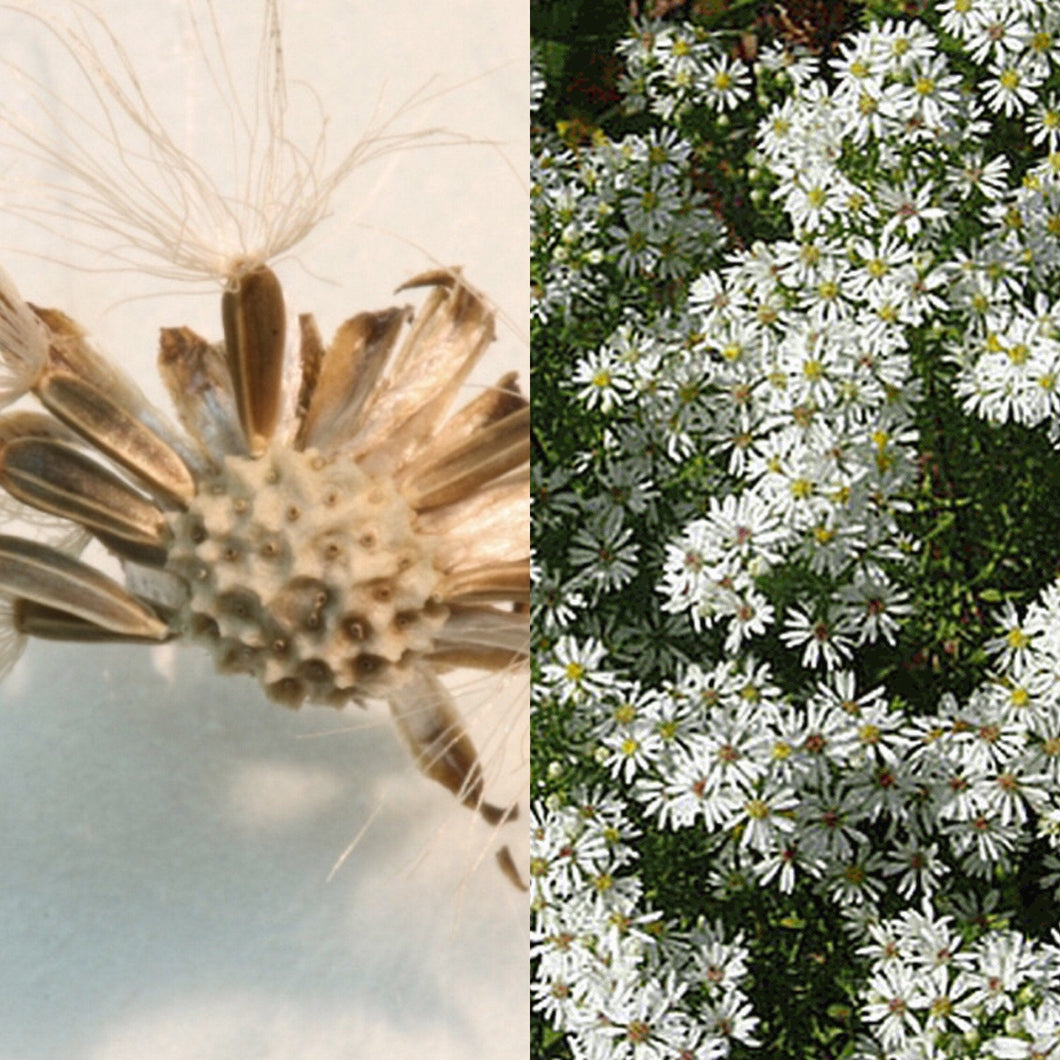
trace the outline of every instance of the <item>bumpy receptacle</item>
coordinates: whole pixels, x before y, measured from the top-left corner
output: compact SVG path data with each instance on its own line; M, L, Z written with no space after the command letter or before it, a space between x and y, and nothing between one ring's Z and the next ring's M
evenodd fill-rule
M434 600L440 577L434 566L431 540L414 531L409 505L388 480L371 477L346 456L326 458L314 450L298 452L276 446L259 459L229 456L216 476L203 482L188 510L171 517L173 539L167 567L189 583L189 598L174 623L213 652L219 669L254 674L271 697L291 707L307 699L339 705L368 696L385 696L401 678L400 667L407 655L429 651L448 611Z

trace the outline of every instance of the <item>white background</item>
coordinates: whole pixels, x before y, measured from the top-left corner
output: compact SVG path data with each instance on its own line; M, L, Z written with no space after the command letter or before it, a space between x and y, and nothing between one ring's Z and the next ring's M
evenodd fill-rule
M446 792L415 773L383 714L311 708L293 714L267 701L252 680L214 675L208 658L193 648L77 647L33 643L0 690L0 1060L327 1058L504 1060L528 1054L526 902L495 870L484 833ZM393 287L434 263L457 264L499 307L498 340L480 382L527 363L526 274L527 7L521 0L387 0L288 0L282 16L289 77L312 82L328 115L334 156L355 138L382 91L383 110L436 73L439 87L475 79L420 113L409 124L438 125L496 144L411 152L355 174L334 201L332 216L278 269L293 314L314 311L325 335L354 312L393 304ZM74 270L104 262L72 246L62 220L49 233L4 211L5 204L33 193L34 167L6 142L0 146L0 257L27 300L67 310L162 405L167 404L153 364L159 326L185 324L214 339L220 336L217 291L135 276ZM187 57L194 46L182 2L101 0L98 6L127 47L149 92L196 150L224 151L227 126ZM62 92L83 93L54 40L16 14L0 12L4 57ZM258 2L216 0L235 76L250 84L257 58ZM460 701L478 720L480 744L498 728L495 689L473 686ZM374 813L370 828L329 883L333 863ZM3 70L0 97L10 103L21 89ZM518 759L522 731L505 742ZM506 764L492 783L513 785ZM502 692L510 707L526 687Z

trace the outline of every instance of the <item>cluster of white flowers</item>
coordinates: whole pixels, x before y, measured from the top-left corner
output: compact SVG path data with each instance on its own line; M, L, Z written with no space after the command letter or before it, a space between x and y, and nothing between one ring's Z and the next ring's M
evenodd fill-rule
M740 985L747 976L747 953L741 934L727 939L723 927L700 921L688 931L679 931L645 900L640 879L634 874L636 829L629 821L621 799L598 791L580 794L569 806L537 809L531 825L532 956L538 963L533 990L534 1001L558 1027L568 1031L576 1058L659 1060L676 1056L712 1060L728 1055L731 1041L757 1046L754 1032L758 1022Z
M929 320L942 332L943 346L958 367L957 388L968 409L993 420L1038 424L1060 411L1057 384L1060 367L1060 305L1051 294L1060 263L1060 107L1040 87L1059 62L1056 12L1049 4L954 0L943 7L942 28L960 40L975 66L959 72L924 24L884 22L850 40L831 64L832 92L819 79L807 83L771 112L759 135L762 163L772 171L804 254L823 238L826 246L809 279L818 292L801 295L803 306L841 318L875 313L892 333ZM1020 119L1024 137L1037 147L1026 159L1013 161L994 133L999 117ZM821 281L830 294L822 306Z
M716 236L719 226L693 181L689 145L670 130L624 137L618 144L599 136L591 151L577 151L556 141L534 154L531 167L531 195L535 261L540 265L533 290L532 315L540 321L605 304L614 270L625 276L651 275L656 283L686 276L704 243Z
M556 701L571 705L599 760L662 829L697 828L718 864L791 893L800 879L841 908L874 905L888 887L907 898L933 895L947 878L986 881L1012 869L1039 834L1060 851L1060 588L1057 584L998 640L1010 662L962 704L946 694L936 714L910 717L887 701L882 688L858 694L853 673L840 671L821 683L801 702L780 693L768 665L743 654L739 662L721 662L709 670L691 667L677 680L652 690L600 668L602 646L563 640L556 655L571 661L546 665L541 681Z
M879 317L878 306L843 295L853 273L839 242L820 238L757 246L722 274L706 274L692 285L691 310L697 330L704 383L703 418L695 443L725 457L734 492L719 502L713 498L706 518L691 522L669 548L661 585L667 611L689 611L696 626L728 621L727 649L735 651L747 636L764 632L774 619L753 582L787 557L830 579L814 594L788 608L785 637L804 647L805 664L839 665L857 642L890 635L904 607L882 564L903 560L896 517L915 474L912 407L917 395L900 322ZM900 257L883 238L862 248L871 259ZM892 291L887 300L909 306L907 292Z
M695 829L715 868L710 884L723 894L742 888L769 887L790 895L801 883L833 906L870 953L883 955L867 981L864 1013L886 1053L867 1050L859 1055L915 1058L954 1055L930 1050L944 1034L994 1029L990 1055L1032 1057L1041 1037L1060 1041L1060 950L1054 947L988 988L1005 947L1034 951L1034 945L1015 931L985 936L974 951L949 961L960 940L935 945L931 964L881 942L896 926L879 922L886 896L966 905L985 890L988 906L1000 900L993 881L1015 872L1020 860L1040 838L1060 849L1060 586L1056 583L1023 617L1007 609L1000 636L990 646L1003 667L962 705L945 696L937 715L909 717L887 704L880 688L858 696L852 674L840 673L821 683L804 702L792 703L772 682L769 666L749 659L690 671L661 689L645 689L602 668L603 647L564 638L541 680L556 702L576 706L575 718L602 763L661 830ZM681 978L699 942L661 930L661 914L646 907L636 870L635 836L623 802L611 791L536 810L532 870L538 967L535 994L557 1025L587 1040L600 1036L632 1042L650 1010L653 1041L670 1045L717 1023L702 1014L690 1022L681 991L702 982L699 972ZM1054 855L1045 862L1055 871L1036 885L1060 903L1060 862ZM936 939L911 912L898 920L909 939ZM1052 969L1053 996L1027 990L1045 961ZM718 1012L741 1013L748 1036L755 1024L743 998L733 995ZM681 1056L680 1050L623 1052L616 1043L611 1051L577 1056ZM746 957L738 944L732 959L742 974ZM600 999L621 999L623 1017ZM719 928L709 944L723 945ZM992 1019L1002 1007L1008 1020Z
M624 59L626 75L622 84L627 106L633 111L647 108L664 119L673 120L701 106L723 112L735 108L750 96L751 78L746 65L731 58L720 44L689 25L667 24L659 26L646 25L641 33L629 38L618 47L618 54Z
M535 462L535 626L541 637L534 705L541 716L561 718L569 751L555 756L535 822L535 1000L580 1057L712 1057L778 1030L754 1023L742 977L754 977L755 944L721 923L694 943L644 897L631 817L645 831L692 835L713 869L703 884L708 919L750 891L809 901L847 928L858 949L858 1058L1039 1057L1060 1053L1060 949L1033 938L1031 919L983 920L980 910L1011 904L1017 879L1055 910L1060 902L1060 582L1023 612L1006 603L975 690L911 709L890 689L864 680L863 652L894 648L913 609L913 564L927 546L901 530L924 465L917 423L943 389L972 417L1038 427L1060 448L1060 298L1060 151L1060 12L1041 0L942 0L921 20L876 22L819 60L791 48L765 48L754 69L688 25L642 26L621 46L628 103L662 127L615 144L601 134L576 152L545 136L536 143L536 314L541 333L594 334L584 322L611 321L610 330L571 350L556 401L569 404L566 466ZM783 235L719 248L720 229L693 188L698 147L688 123L698 114L733 124L743 106L761 108L749 164L753 201ZM741 1034L718 1038L689 952L725 951ZM590 762L607 789L570 795L561 780ZM644 280L679 280L684 293L659 308L644 297ZM673 257L660 251L686 224L694 240ZM607 936L606 921L616 909L624 930ZM608 808L586 819L580 804Z
M910 909L895 918L869 925L870 940L859 952L873 962L862 996L862 1011L878 1042L864 1044L851 1060L877 1060L881 1057L914 1060L952 1055L959 1050L981 1056L1027 1060L1052 1055L1060 1041L1060 934L1055 931L1053 943L1035 944L1016 932L995 926L967 946L951 917L939 915L927 900L919 910ZM954 1049L939 1048L939 1043L955 1042Z

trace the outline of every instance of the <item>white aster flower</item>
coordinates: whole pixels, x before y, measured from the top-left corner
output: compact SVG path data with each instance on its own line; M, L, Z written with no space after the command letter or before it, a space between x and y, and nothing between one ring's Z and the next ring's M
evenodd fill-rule
M614 351L606 347L589 353L576 363L572 378L572 385L577 387L576 396L590 410L599 408L605 414L627 400L633 391L633 382L630 367L617 358Z
M772 850L782 837L793 832L795 828L794 811L800 801L792 788L770 786L744 801L737 813L731 816L724 826L729 829L739 828L739 845L748 846L762 854Z
M909 967L899 964L888 964L877 971L869 981L866 991L866 1002L861 1009L864 1019L875 1025L874 1030L886 1049L898 1049L923 1032L923 1025L917 1013L929 1003L921 979Z
M797 811L798 833L801 848L810 856L831 864L851 859L859 845L868 842L867 836L856 826L865 819L860 808L855 806L846 787L827 786L818 791L804 793Z
M744 64L724 56L707 64L700 77L699 85L707 105L721 112L733 109L750 94L750 76Z
M584 584L591 585L597 594L617 590L632 580L638 569L639 546L633 539L633 528L623 525L623 514L621 508L613 508L590 520L589 524L578 530L572 539L568 555L573 566L579 569L579 579Z
M553 686L562 699L579 698L605 691L616 684L616 675L603 669L601 665L607 654L605 647L597 640L589 638L581 642L573 636L566 635L558 640L543 668L543 679Z
M928 181L918 187L907 181L897 187L882 187L878 194L883 206L890 209L891 216L882 229L884 235L894 232L909 238L915 238L924 227L934 225L947 219L947 211L939 205L933 204L937 201L936 190Z
M882 637L890 646L895 644L900 620L913 611L907 593L897 588L880 576L862 575L841 590L840 596L844 606L840 613L840 623L853 630L858 630L858 645L875 642Z
M970 58L982 66L991 57L1000 62L1024 50L1029 30L1027 22L1009 5L1000 5L992 0L987 0L980 16L969 22L965 40L966 49Z
M951 180L959 188L962 198L966 198L976 191L992 202L1000 199L1008 190L1007 178L1010 162L1004 155L997 155L988 162L984 162L984 156L981 148L975 148L963 157L960 165L951 169Z
M937 45L933 34L923 23L916 21L900 22L889 19L869 29L870 45L873 55L882 66L885 73L895 74L929 65L934 57Z
M979 32L994 8L994 0L944 0L940 5L941 17L940 25L945 32L959 39L966 40Z
M1045 146L1049 152L1054 152L1060 144L1060 103L1053 94L1046 98L1037 100L1028 118L1027 126L1033 143L1039 146Z
M780 637L787 647L794 649L802 648L801 665L811 669L822 663L827 670L836 669L852 657L854 644L851 632L837 620L832 621L826 611L815 617L810 617L814 612L793 607L785 615L785 627Z
M833 167L820 164L813 164L805 168L793 169L778 187L777 192L784 200L784 207L797 231L812 231L824 227L837 216L840 208L838 174Z
M1031 644L1031 636L1023 628L1018 611L1012 601L1005 601L999 625L1002 633L985 644L986 651L996 657L998 665L1005 670L1020 669L1025 665Z
M762 1043L753 1036L760 1022L749 1001L743 994L734 991L724 995L720 1001L708 1007L706 1013L708 1030L722 1037L727 1042L736 1042L755 1049Z
M837 866L832 873L829 885L829 892L841 906L858 906L865 905L874 907L884 892L884 885L876 874L880 872L882 865L882 855L870 853L868 847L862 847L848 863Z
M764 634L774 619L774 608L766 597L753 589L750 589L732 602L732 615L724 644L724 650L735 655L746 639Z
M1006 116L1021 115L1027 108L1035 103L1037 98L1037 88L1042 84L1042 75L1025 60L1005 58L992 63L989 68L983 98L992 110L1001 112Z
M899 894L909 901L918 893L930 898L936 889L941 879L949 870L948 864L940 858L938 843L923 843L913 839L907 839L890 851L882 868L886 875L898 877L896 887Z
M909 116L904 120L911 120L933 128L942 126L951 120L960 103L960 76L950 72L945 58L938 56L928 63L911 71L911 83L907 89L909 96Z
M1039 963L1032 944L1025 938L1014 931L995 931L988 934L977 949L978 964L967 972L972 985L970 1003L981 1006L988 1016L1002 1010L1012 1010L1015 1006L1017 993L1038 969Z

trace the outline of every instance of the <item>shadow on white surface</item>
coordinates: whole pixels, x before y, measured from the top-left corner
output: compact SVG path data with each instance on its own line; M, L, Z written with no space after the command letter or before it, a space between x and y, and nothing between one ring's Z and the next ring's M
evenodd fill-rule
M363 712L307 708L294 715L267 703L250 680L218 677L195 649L179 649L176 682L168 685L152 667L150 650L94 650L33 645L5 688L0 716L0 938L0 1056L105 1060L130 1057L504 1057L525 1055L526 903L488 861L468 877L468 865L483 837L468 826L446 793L416 774L387 724L336 733L336 722L360 723ZM369 829L329 883L329 870L365 821L379 810Z

